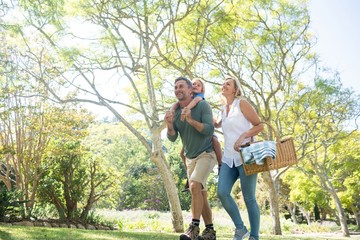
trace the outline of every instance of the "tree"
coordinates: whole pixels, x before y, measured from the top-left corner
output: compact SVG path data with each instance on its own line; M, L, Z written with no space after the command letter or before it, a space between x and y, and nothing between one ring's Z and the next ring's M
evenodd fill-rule
M293 115L293 118L297 120L294 130L297 139L302 143L298 152L302 160L298 166L310 181L314 175L318 178L318 186L330 194L334 202L341 227L344 236L349 236L349 232L345 214L334 181L334 175L337 169L336 168L341 158L332 151L334 144L345 139L355 131L351 130L345 130L349 121L358 118L360 111L358 104L360 98L348 89L343 89L339 80L338 75L323 77L319 74L314 86L302 89L299 93L299 97L295 100L291 110Z
M61 219L71 221L76 221L81 220L86 223L89 212L95 203L100 199L108 196L110 187L116 184L116 175L111 167L107 167L106 169L101 167L101 160L92 158L90 151L85 149L83 145L80 141L74 141L64 138L60 138L52 141L48 148L46 156L46 164L43 165L43 177L41 178L38 196L44 204L49 202L55 206ZM82 209L79 209L79 204L83 205Z
M314 178L314 176L310 182L308 176L304 175L301 171L295 169L287 172L284 178L284 182L288 184L290 189L289 196L289 203L293 203L296 208L297 206L306 218L308 224L311 225L311 220L310 216L313 211L314 207L317 206L322 209L330 208L330 194L322 189ZM291 212L293 220L295 217L295 208Z
M360 184L358 180L360 176L360 170L359 165L360 161L359 156L359 152L360 148L359 143L359 133L358 131L353 134L334 144L332 151L334 152L339 161L334 164L334 175L333 173L334 184L338 192L339 197L344 208L354 215L354 216L358 230L360 227L360 194L359 196L360 188Z
M17 189L21 191L20 201L26 201L24 211L22 214L26 218L30 217L35 200L35 196L38 186L39 179L41 175L39 168L44 151L50 138L50 130L53 123L51 118L50 109L45 106L44 102L38 100L33 102L28 99L20 97L26 91L20 86L10 80L7 84L2 86L2 89L11 89L6 94L4 99L5 105L1 108L0 123L2 131L0 135L0 140L5 152L3 160L2 158L3 172L0 178L10 190L14 180Z

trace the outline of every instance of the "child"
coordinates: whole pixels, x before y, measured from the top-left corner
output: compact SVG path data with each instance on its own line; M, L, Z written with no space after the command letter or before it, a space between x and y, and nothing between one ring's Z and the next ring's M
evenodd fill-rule
M196 106L198 102L205 99L205 95L204 97L205 91L205 85L203 80L199 78L194 78L192 82L193 92L193 97L192 101L188 104L187 108L190 109L190 110ZM170 110L175 112L175 110L179 107L179 103L177 101L171 108ZM184 108L182 111L181 117L181 121L184 121L185 119Z
M205 99L205 84L203 80L199 78L194 78L192 82L193 90L193 97L192 101L188 104L187 108L190 109L194 108L197 104L200 101ZM218 164L219 169L220 169L222 161L222 151L220 143L215 135L212 137L212 141L215 153L217 158ZM186 168L186 159L184 155L184 149L183 147L180 153L180 156ZM172 111L174 111L179 107L179 103L177 101L171 108ZM189 184L188 179L185 186L185 187L182 191L182 192L189 191ZM183 111L185 110L182 111L181 120L184 121L185 119L185 115Z

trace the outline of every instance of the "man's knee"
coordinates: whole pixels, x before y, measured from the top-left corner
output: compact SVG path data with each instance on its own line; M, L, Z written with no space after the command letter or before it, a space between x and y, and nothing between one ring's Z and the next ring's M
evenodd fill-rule
M202 184L200 182L192 181L190 183L190 190L192 194L197 194L201 193L202 188Z

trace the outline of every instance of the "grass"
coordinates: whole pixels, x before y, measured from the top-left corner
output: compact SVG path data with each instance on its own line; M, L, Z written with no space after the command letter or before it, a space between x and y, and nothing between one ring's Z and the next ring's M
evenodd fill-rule
M79 240L113 240L117 239L126 240L150 240L148 239L157 240L179 240L179 234L162 232L126 232L114 231L92 230L73 229L63 228L26 227L13 226L9 227L0 226L0 239L5 240L70 240L74 239ZM308 240L331 239L344 240L350 238L344 238L337 236L320 236L316 235L310 236L292 236L288 235L280 236L269 236L261 235L261 240ZM217 240L232 240L232 234L226 233L222 233L217 236ZM355 239L360 239L360 235L359 237Z
M167 240L179 240L179 234L172 231L171 217L169 213L164 213L153 211L124 211L120 212L105 210L98 210L97 214L107 222L112 222L118 226L119 230L110 231L61 228L28 227L18 226L10 226L0 225L0 239L5 240L70 240L74 239L79 240L113 240L117 239L126 240L142 239ZM308 240L331 239L344 240L349 238L341 237L340 227L330 223L326 224L315 223L311 225L295 225L288 221L283 220L282 223L283 236L277 236L271 235L271 219L267 216L262 216L261 221L261 228L260 232L262 240ZM225 212L220 209L213 212L216 231L218 240L232 240L233 227L231 221ZM185 225L191 220L191 215L187 212L183 213ZM350 239L360 239L360 235L352 235ZM242 213L246 225L248 225L246 214Z

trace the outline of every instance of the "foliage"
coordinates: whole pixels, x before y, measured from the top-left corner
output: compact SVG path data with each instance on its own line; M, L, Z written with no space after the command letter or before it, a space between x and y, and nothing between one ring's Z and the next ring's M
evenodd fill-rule
M181 141L179 140L178 140L174 143L166 139L163 143L164 143L164 148L167 155L167 161L169 162L170 168L175 180L178 192L180 198L181 208L184 210L189 210L191 205L191 196L189 192L181 192L184 188L186 183L187 177L186 169L180 156L180 152L182 147Z
M309 181L308 177L304 175L301 171L292 170L287 172L285 178L284 176L284 181L288 183L290 187L290 201L301 205L307 210L312 211L315 205L322 207L329 207L329 200L330 196L325 190L317 185L313 181Z
M78 219L80 216L78 212L78 204L84 200L84 188L89 177L86 168L87 170L86 158L85 153L81 148L80 142L64 141L60 138L59 140L55 140L50 143L49 149L52 149L47 153L46 160L47 164L44 170L44 175L40 182L39 197L42 201L47 201L52 203L56 208L61 219Z
M0 221L3 222L9 222L17 220L21 215L23 202L19 201L18 200L21 193L15 188L8 189L3 182L0 181Z
M359 228L360 220L360 193L360 185L359 181L360 175L360 170L359 166L360 160L360 151L359 138L360 134L358 131L353 134L342 140L337 142L333 147L333 151L340 161L336 162L334 168L334 184L336 188L339 192L339 197L345 209L350 212L354 216Z
M44 203L40 201L38 201L34 207L34 208L32 212L32 217L35 219L59 219L59 216L57 210L54 205L50 202L46 202Z
M90 211L90 212L86 217L86 223L92 224L94 225L98 225L105 226L113 228L114 226L113 222L101 216L94 211ZM121 225L121 221L119 221L117 225Z
M90 130L90 134L84 142L93 149L97 149L96 154L104 159L103 164L106 166L113 166L119 173L119 182L113 195L106 199L101 200L97 205L98 207L109 206L120 210L125 209L143 209L165 211L169 210L166 193L163 187L161 178L157 168L148 159L149 157L143 147L138 144L138 140L128 133L128 131L119 124L115 122L111 123L100 123L94 124ZM185 184L186 174L180 164L182 163L177 152L177 158L169 158L171 168L175 176L182 176L178 172L184 176L176 180L180 188ZM164 147L165 151L170 152L174 146L170 144L169 149ZM189 208L189 202L183 204L185 208ZM184 198L188 200L188 196L184 194Z
M68 108L67 112L62 113L61 118L63 122L56 137L51 139L47 148L43 163L41 167L42 174L37 195L42 204L50 203L54 205L61 219L74 220L81 219L85 220L94 204L101 198L107 196L109 188L116 176L112 174L111 168L103 169L100 164L101 159L93 158L89 149L84 146L81 141L88 133L87 129L92 120L92 116L85 112L77 112Z
M100 166L98 161L92 159L89 151L84 148L79 141L64 141L64 139L60 139L54 141L50 144L46 159L47 163L45 173L41 181L41 185L39 193L39 197L42 202L51 202L56 208L61 219L74 220L82 219L86 220L89 213L93 205L101 198L108 196L107 190L114 181L110 177L111 171L105 172ZM78 209L82 206L82 210Z
M61 137L66 132L66 128L82 128L81 121L76 125L71 124L71 120L66 119L63 106L59 107L54 104L50 104L41 98L30 97L33 93L29 88L26 81L20 81L13 77L17 75L16 70L7 75L8 79L1 87L3 95L1 100L7 103L1 108L0 123L2 130L0 134L0 139L2 146L2 163L4 167L0 179L8 186L15 183L17 189L23 193L19 196L19 200L25 202L25 207L22 216L29 219L35 203L35 198L42 172L40 168L44 159L43 156L50 139ZM75 134L72 138L81 137ZM73 131L79 135L80 131ZM20 79L26 77L21 75ZM69 113L72 110L68 109Z
M338 176L339 169L343 169L346 164L345 158L346 154L343 150L335 151L336 145L353 135L356 131L353 127L349 127L348 123L356 119L359 114L360 110L358 105L359 99L351 90L343 88L337 75L325 74L330 72L323 71L319 74L313 86L307 88L303 88L298 97L293 100L294 104L290 108L291 118L298 120L293 126L295 137L299 143L298 150L298 156L301 160L298 168L311 184L324 191L330 196L332 200L329 204L331 209L336 209L334 212L336 217L343 227L344 234L348 235L347 224L346 218L339 195L344 187L339 185ZM308 209L307 203L302 200L302 206ZM342 182L346 179L346 174L343 174ZM356 172L357 166L353 165ZM307 196L311 195L313 193L308 193ZM302 185L308 186L306 183ZM315 189L311 188L312 192ZM327 198L323 198L322 201Z

